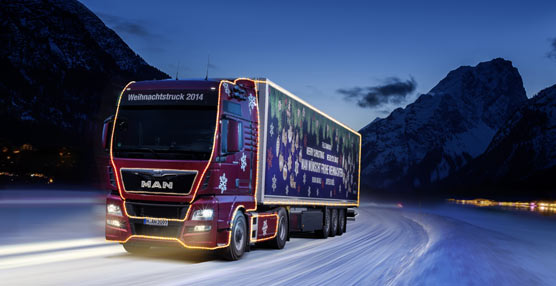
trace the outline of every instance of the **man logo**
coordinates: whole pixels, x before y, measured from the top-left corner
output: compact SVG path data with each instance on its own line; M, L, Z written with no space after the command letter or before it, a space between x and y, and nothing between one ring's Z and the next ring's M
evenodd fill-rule
M152 181L150 180L146 181L142 180L141 183L141 188L160 189L173 189L173 182L169 182L163 181L162 182L156 181Z

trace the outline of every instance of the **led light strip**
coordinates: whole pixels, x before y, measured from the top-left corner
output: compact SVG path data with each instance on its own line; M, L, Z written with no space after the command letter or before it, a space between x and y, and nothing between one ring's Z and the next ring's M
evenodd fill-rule
M253 222L254 218L268 217L275 216L276 218L276 224L275 228L274 233L272 236L263 238L261 239L257 239L251 240L251 235L250 238L250 242L254 242L254 243L268 240L272 239L276 237L278 232L280 220L279 222L279 215L274 213L272 214L261 214L253 215L251 218L251 233L253 230ZM257 226L258 228L258 223ZM258 234L258 229L257 232Z
M119 171L122 178L122 184L124 191L124 192L129 193L150 194L158 194L171 195L186 196L190 194L194 184L191 185L189 192L185 193L181 193L161 192L137 191L133 190L127 190L125 187L125 182L123 182L123 177L122 170L128 170L126 171L135 170L165 170L172 171L191 172L195 172L195 178L193 179L193 183L197 177L198 174L198 170L193 170L171 169L149 168L125 168L121 167Z

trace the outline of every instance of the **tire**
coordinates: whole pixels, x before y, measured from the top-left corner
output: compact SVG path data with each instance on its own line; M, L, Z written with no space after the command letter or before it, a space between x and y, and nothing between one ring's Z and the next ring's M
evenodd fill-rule
M331 212L331 219L330 232L329 236L332 237L333 237L337 234L338 228L338 209L332 209Z
M222 256L227 260L234 261L240 259L246 250L247 242L248 238L247 231L247 225L245 217L241 211L237 211L234 217L232 225L230 242L228 246L223 251Z
M330 229L330 209L325 207L323 210L323 226L322 230L318 231L317 230L317 235L322 238L326 239L329 235Z
M141 244L137 244L129 242L127 243L122 244L124 249L129 253L132 254L143 254L148 252L150 248L150 246Z
M284 248L285 245L287 240L288 234L288 223L287 212L284 208L280 208L278 212L278 228L277 233L275 238L270 241L270 245L271 247L276 249L280 249Z
M346 233L346 213L345 209L339 209L338 212L338 229L337 233L338 235L342 235L345 231Z

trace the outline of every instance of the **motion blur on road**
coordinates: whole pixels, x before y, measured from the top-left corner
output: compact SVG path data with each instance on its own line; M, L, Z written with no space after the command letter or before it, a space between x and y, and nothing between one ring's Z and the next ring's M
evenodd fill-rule
M175 248L157 248L144 255L132 255L125 252L121 245L104 241L104 193L91 191L2 191L0 193L0 276L2 285L44 284L59 285L129 285L227 285L240 283L244 285L501 285L553 285L556 280L556 218L521 212L512 212L441 204L429 206L374 203L370 200L362 200L357 220L348 222L348 231L344 235L326 239L318 239L308 236L292 238L281 251L258 247L245 254L241 260L233 262L224 261L209 252L193 252Z

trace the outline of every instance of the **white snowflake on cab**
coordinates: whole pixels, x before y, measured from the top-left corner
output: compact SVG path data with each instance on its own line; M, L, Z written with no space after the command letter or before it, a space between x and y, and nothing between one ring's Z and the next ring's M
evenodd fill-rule
M276 184L277 180L275 175L273 175L272 182L272 189L274 193L276 188L277 187Z
M267 234L268 227L267 220L264 220L263 222L262 231L263 232L262 235L264 236L268 235Z
M223 86L226 94L229 95L230 95L230 91L228 83L223 83Z
M218 189L222 190L221 191L221 193L224 193L227 189L227 182L228 180L224 172L219 178L219 184Z
M256 98L251 94L249 94L248 99L249 103L249 107L250 113L252 109L256 107Z
M243 172L244 171L245 171L247 163L246 162L246 157L245 153L242 153L242 156L240 160L241 162L241 166L240 166Z
M274 126L272 122L269 128L269 133L272 137L274 134Z

